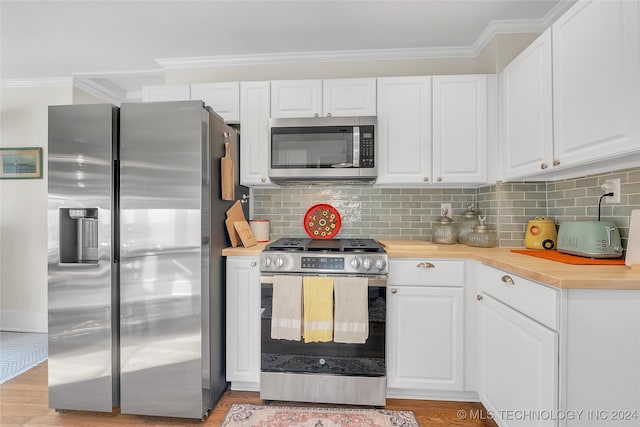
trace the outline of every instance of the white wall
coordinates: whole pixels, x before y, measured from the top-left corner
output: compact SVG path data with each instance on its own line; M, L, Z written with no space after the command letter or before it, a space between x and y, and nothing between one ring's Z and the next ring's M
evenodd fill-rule
M43 148L43 179L23 180L0 180L0 330L47 332L47 179L48 105L72 104L72 88L69 84L64 86L48 87L0 87L0 144L3 148L31 146Z

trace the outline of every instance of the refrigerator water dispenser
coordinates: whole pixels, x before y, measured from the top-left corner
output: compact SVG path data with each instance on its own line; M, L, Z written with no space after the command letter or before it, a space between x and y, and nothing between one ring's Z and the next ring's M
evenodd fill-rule
M60 218L60 263L98 263L98 208L60 208L59 212Z

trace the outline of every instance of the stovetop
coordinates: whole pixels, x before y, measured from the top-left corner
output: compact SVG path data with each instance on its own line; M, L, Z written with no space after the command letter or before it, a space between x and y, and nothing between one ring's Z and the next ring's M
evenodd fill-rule
M311 252L315 251L322 252L384 252L382 245L373 239L354 238L336 239L322 239L300 238L281 238L265 246L265 251L269 252L278 251L305 252Z

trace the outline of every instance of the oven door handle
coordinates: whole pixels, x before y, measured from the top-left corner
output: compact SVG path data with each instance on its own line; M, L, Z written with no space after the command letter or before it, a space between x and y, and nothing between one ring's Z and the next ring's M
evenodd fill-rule
M383 276L378 276L376 277L367 277L369 287L386 287L387 283L387 277ZM260 275L260 284L273 284L273 276ZM308 275L304 275L301 277L309 276L318 277L331 277L335 278L340 277L356 277L354 276L326 276Z

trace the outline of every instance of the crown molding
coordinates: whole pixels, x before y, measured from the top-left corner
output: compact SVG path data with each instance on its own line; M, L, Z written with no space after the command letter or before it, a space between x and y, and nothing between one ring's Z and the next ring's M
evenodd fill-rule
M74 87L82 90L88 94L106 102L118 105L125 101L129 101L142 99L141 91L127 91L116 84L112 79L140 78L149 77L162 77L162 70L146 70L137 72L118 72L96 73L77 73L73 74Z
M27 88L50 87L71 87L73 84L73 79L70 77L63 77L59 78L45 78L23 79L0 79L0 87L7 88Z
M103 84L101 84L91 79L80 78L74 77L74 87L79 89L88 94L105 102L114 104L119 106L127 94L123 91L113 90L113 88Z

